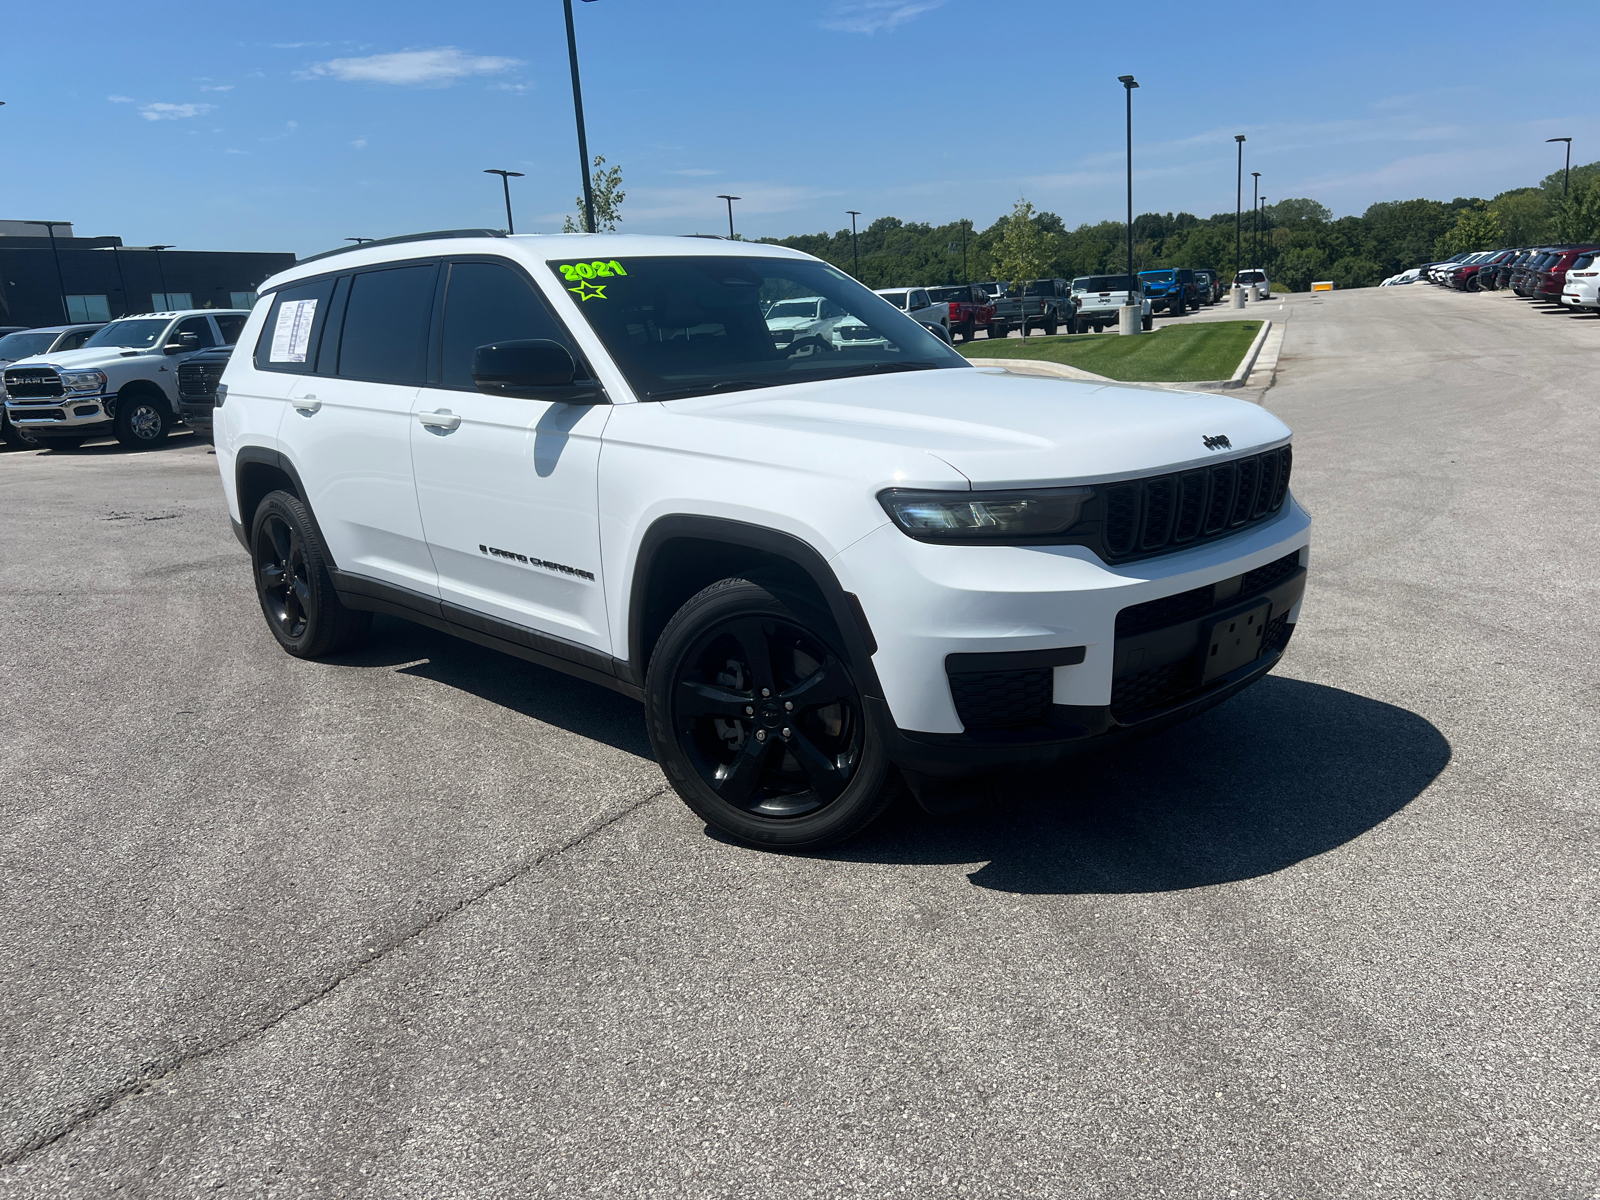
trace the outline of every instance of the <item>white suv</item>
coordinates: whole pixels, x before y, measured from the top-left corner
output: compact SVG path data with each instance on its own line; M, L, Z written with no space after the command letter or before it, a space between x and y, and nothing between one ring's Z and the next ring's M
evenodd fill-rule
M218 393L214 432L223 487L272 634L291 655L316 658L358 643L374 611L398 615L644 700L652 743L670 783L701 818L742 841L780 849L822 845L858 831L883 809L902 780L930 811L967 805L994 773L1055 766L1072 753L1195 714L1264 676L1281 658L1299 613L1309 554L1309 519L1289 494L1290 430L1263 408L1227 397L1030 377L974 368L919 323L823 261L778 246L627 235L498 236L487 231L370 243L303 262L267 282ZM785 296L820 296L875 333L872 338L790 344L772 335L763 310Z
M237 342L249 314L247 310L189 310L128 316L106 324L77 348L24 358L4 368L5 414L16 428L49 447L71 447L91 438L113 435L125 445L138 449L160 443L180 417L177 383L177 366L198 351Z

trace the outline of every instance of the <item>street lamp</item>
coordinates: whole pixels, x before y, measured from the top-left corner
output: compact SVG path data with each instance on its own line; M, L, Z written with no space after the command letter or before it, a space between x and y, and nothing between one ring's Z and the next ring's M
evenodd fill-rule
M509 190L509 177L524 177L524 173L500 169L485 169L484 173L500 175L503 184L507 219L507 234L514 234L514 228Z
M716 197L727 200L729 227L729 240L735 240L734 226L732 204L736 200L743 199L739 196L720 194Z
M161 261L160 252L175 247L169 244L162 245L153 245L145 248L155 252L159 276L163 290L162 294L163 300L163 308L170 307L170 296L167 290L167 284L164 274L164 266Z
M594 203L581 94L580 78L571 0L564 0L565 17L573 91L578 143L584 191L586 232L595 233Z
M1256 261L1259 257L1259 184L1260 172L1253 171L1253 243L1252 258ZM1259 262L1255 261L1252 269L1259 269Z
M1236 181L1236 234L1235 279L1234 287L1238 288L1238 278L1242 265L1241 259L1242 245L1242 148L1246 139L1245 135L1234 135L1238 148L1238 163Z
M848 214L852 216L852 247L854 268L853 275L859 283L859 257L857 241L857 219L861 213L857 210L847 210Z
M1129 286L1128 294L1129 303L1126 307L1120 332L1131 333L1138 331L1140 321L1136 318L1130 322L1126 315L1126 309L1132 307L1135 282L1133 247L1132 165L1131 146L1131 92L1140 86L1131 74L1118 77L1125 89L1126 103L1127 188L1127 255Z
M1570 167L1571 137L1548 138L1546 143L1555 142L1566 142L1566 164L1564 178L1563 196L1566 197L1570 180Z
M70 322L71 318L67 305L64 281L54 229L56 225L65 225L70 227L71 222L63 221L26 221L22 223L46 226L49 237L53 259L58 280L59 295L64 318Z
M962 236L963 276L964 283L970 285L970 275L968 270L967 243L970 222L964 218L961 220Z

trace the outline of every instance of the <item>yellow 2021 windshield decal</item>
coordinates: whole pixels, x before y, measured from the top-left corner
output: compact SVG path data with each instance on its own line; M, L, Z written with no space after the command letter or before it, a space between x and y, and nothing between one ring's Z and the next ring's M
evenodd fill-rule
M584 301L591 299L606 299L604 284L594 284L593 279L628 275L621 263L615 260L605 261L593 261L558 265L563 278L578 285L568 289Z

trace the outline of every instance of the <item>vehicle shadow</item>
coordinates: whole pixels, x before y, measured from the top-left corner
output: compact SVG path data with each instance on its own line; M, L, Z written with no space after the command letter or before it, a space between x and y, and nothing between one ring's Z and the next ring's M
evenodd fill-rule
M821 859L889 864L985 863L968 876L979 887L1020 894L1116 894L1162 892L1214 885L1267 875L1341 846L1379 825L1422 793L1451 760L1451 746L1437 728L1413 712L1340 689L1272 676L1186 725L1098 754L1076 758L1051 774L1003 784L996 799L980 810L943 820L927 816L907 799L861 836Z
M348 666L397 669L398 673L430 680L478 697L532 719L595 740L641 758L655 760L645 726L643 707L637 702L608 689L398 618L376 615L368 642L362 649L326 660Z
M40 445L31 449L47 451L58 456L94 457L157 453L178 450L202 444L202 438L186 430L178 430L159 442L143 447L127 447L112 438L98 438L78 446L54 446L42 438Z

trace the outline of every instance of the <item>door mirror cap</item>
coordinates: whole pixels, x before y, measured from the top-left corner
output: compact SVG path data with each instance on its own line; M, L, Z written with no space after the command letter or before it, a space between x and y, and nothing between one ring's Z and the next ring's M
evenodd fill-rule
M570 352L559 343L546 339L504 341L476 347L472 363L472 378L477 389L487 394L591 405L609 402L597 380L576 378L576 365Z

